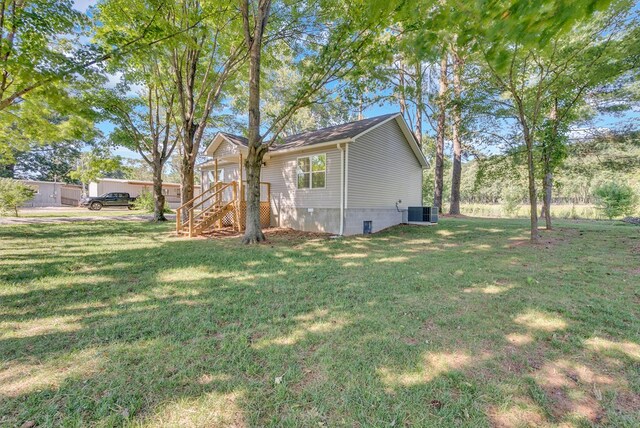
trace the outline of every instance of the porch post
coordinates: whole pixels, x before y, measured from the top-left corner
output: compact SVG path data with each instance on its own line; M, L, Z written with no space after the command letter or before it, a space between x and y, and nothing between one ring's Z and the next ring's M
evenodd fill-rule
M243 178L243 157L241 151L239 154L239 176L238 180L239 186L238 212L238 230L243 231L242 222L246 220L242 218L243 208L244 206L244 211L246 214L246 208L244 195Z
M219 188L218 164L218 158L214 159L214 193L216 193ZM217 208L221 206L221 195L217 193L214 202ZM221 229L223 225L222 222L222 218L220 218L217 222L217 229Z
M243 173L243 167L242 165L243 157L241 153L239 155L239 186L240 192L239 192L241 201L242 200L244 200L243 183L243 177L242 179Z

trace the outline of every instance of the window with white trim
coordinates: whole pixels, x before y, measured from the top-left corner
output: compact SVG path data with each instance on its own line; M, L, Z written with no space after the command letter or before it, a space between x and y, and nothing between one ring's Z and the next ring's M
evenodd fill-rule
M319 154L315 155L307 156L297 158L297 188L325 188L326 184L326 154Z

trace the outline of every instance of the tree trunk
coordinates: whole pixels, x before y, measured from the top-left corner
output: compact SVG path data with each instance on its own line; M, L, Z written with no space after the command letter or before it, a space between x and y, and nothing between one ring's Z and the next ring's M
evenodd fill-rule
M457 52L454 52L454 71L453 69L454 79L453 83L454 91L455 103L453 107L453 127L452 131L453 149L452 181L451 192L451 200L449 214L456 215L460 214L460 199L461 171L462 167L461 162L461 155L462 151L460 130L461 124L461 97L462 89L461 76L463 64L461 58Z
M546 230L552 230L552 223L550 211L552 195L553 178L553 174L550 172L546 172L543 181L543 201L542 214L545 218Z
M153 222L159 222L168 221L164 215L165 197L162 192L162 165L157 160L153 165L153 187L154 207Z
M524 126L524 136L527 149L528 179L528 185L530 204L530 239L532 243L538 243L538 224L537 203L537 199L535 179L535 169L533 149L533 138L530 134L529 130L527 126Z
M439 87L439 101L438 99L439 108L437 124L436 149L435 168L434 206L437 206L440 213L442 213L443 179L444 157L445 122L446 116L445 117L446 100L445 98L447 90L447 53L445 51L441 60Z
M422 147L422 132L423 134L422 125L423 119L422 115L423 107L423 94L422 63L418 61L416 65L416 107L416 112L415 135L416 139L419 145Z
M552 163L554 155L553 151L556 150L558 134L557 107L557 98L555 98L550 114L550 119L552 122L550 141L546 141L543 147L543 170L544 174L543 183L543 206L541 216L544 216L547 230L552 230L552 222L550 210L551 210L553 181L553 171L554 167Z
M194 196L194 163L190 160L190 156L185 152L183 155L181 169L181 204L184 204L191 200Z
M261 52L263 37L263 31L266 26L269 15L270 1L266 0L259 5L256 12L255 24L252 37L249 21L249 10L248 3L243 3L243 14L245 29L245 35L249 48L249 68L248 133L248 153L245 164L247 184L246 188L247 196L245 227L245 232L242 243L253 244L266 240L260 224L260 175L263 157L267 150L267 146L263 144L262 138L260 134L260 82Z
M401 59L398 61L399 73L399 81L400 99L399 101L401 114L404 115L407 109L406 95L405 88L404 65Z
M243 242L247 244L252 243L257 243L265 240L260 221L260 174L263 155L254 154L252 157L250 149L245 165L247 184L245 189L247 196L246 212L245 227L246 227Z

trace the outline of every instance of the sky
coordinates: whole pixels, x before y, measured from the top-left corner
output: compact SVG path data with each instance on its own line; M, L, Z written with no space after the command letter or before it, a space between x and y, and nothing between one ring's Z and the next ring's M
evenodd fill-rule
M634 108L634 110L622 113L616 116L610 115L605 115L595 118L593 124L600 128L608 128L613 127L623 122L635 121L636 123L640 123L640 110ZM366 118L400 111L399 105L387 103L380 105L369 106L364 113ZM74 7L80 11L86 13L89 7L96 4L97 0L74 0ZM118 148L113 151L114 154L127 158L140 159L140 155L135 152L124 148ZM113 124L109 122L101 122L96 126L102 131L104 135L108 135L114 128ZM109 85L114 85L120 79L116 74L109 77ZM640 2L635 5L634 9L640 8Z
M86 12L88 7L93 5L97 3L97 1L95 0L74 0L74 8L79 11Z

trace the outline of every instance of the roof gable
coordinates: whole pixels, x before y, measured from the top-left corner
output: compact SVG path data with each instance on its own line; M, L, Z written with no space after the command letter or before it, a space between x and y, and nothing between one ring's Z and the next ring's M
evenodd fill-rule
M423 167L427 168L428 164L413 134L400 113L393 113L350 122L313 131L304 132L283 138L281 143L277 143L270 147L269 152L275 154L281 151L292 151L305 148L319 144L344 141L351 141L384 124L391 120L395 119L400 127L409 145ZM234 145L242 151L246 150L248 146L248 138L223 132L219 132L204 152L211 157L220 145L225 141Z

